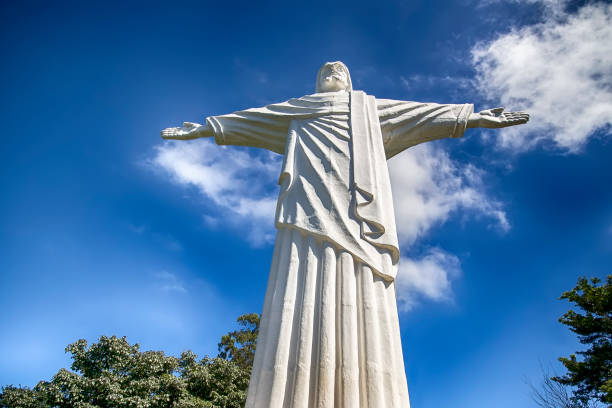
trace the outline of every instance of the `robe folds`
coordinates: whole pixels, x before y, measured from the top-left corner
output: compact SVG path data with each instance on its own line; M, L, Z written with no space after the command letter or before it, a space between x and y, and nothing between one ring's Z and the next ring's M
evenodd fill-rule
M216 144L250 146L263 148L285 155L279 179L280 189L275 221L278 230L246 406L250 408L317 407L355 408L360 407L409 407L396 304L395 285L399 252L389 176L385 160L414 145L436 139L462 136L474 107L470 104L448 105L377 99L360 91L320 93L290 100L286 102L207 118L207 123L213 128Z

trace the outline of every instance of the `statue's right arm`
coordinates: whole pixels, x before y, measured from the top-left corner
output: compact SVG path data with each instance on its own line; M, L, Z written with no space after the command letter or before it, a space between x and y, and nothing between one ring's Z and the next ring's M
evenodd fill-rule
M184 122L182 127L175 127L167 128L161 131L161 137L164 139L185 140L189 140L206 137L210 137L214 136L214 132L212 127L207 123L203 125L197 123L189 122Z
M162 138L167 139L189 140L204 137L214 137L217 145L249 146L263 148L283 155L291 121L297 117L302 117L313 112L313 108L292 100L284 103L274 104L259 108L248 109L223 115L206 117L206 123L202 125L195 123L185 122L183 127L168 128L161 132Z

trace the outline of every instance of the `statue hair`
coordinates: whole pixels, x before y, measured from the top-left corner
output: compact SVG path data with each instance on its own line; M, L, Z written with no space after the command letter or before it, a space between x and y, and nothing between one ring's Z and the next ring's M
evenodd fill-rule
M318 71L317 75L316 88L316 93L324 92L320 87L320 85L322 78L321 78L324 68L331 65L339 66L343 69L347 76L348 84L347 91L352 91L352 83L349 70L347 66L343 62L339 61L333 62L327 62L321 66L321 67Z

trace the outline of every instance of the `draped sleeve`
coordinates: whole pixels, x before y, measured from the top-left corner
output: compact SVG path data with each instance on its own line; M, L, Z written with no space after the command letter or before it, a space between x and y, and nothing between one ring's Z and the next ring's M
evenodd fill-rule
M206 117L207 123L212 127L216 143L220 145L232 145L256 147L267 149L280 154L284 153L289 128L292 120L306 118L327 113L331 110L329 104L314 103L302 98L296 98L283 103L273 104L263 107L244 110L224 115Z
M390 158L410 147L428 141L450 137L461 137L465 131L469 117L473 112L473 104L448 104L426 103L381 99L376 99L377 108L382 134L386 158Z

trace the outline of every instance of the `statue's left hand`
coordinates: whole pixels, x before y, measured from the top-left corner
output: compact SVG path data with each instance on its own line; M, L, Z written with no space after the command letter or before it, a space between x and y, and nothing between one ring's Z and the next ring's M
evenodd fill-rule
M162 138L166 139L189 140L204 137L208 137L213 136L213 132L208 124L202 125L197 123L189 122L184 122L182 127L178 127L168 128L164 129L161 133Z
M499 108L488 109L471 115L468 122L468 127L499 128L523 124L528 122L530 116L525 112L504 112L504 107L497 107Z

